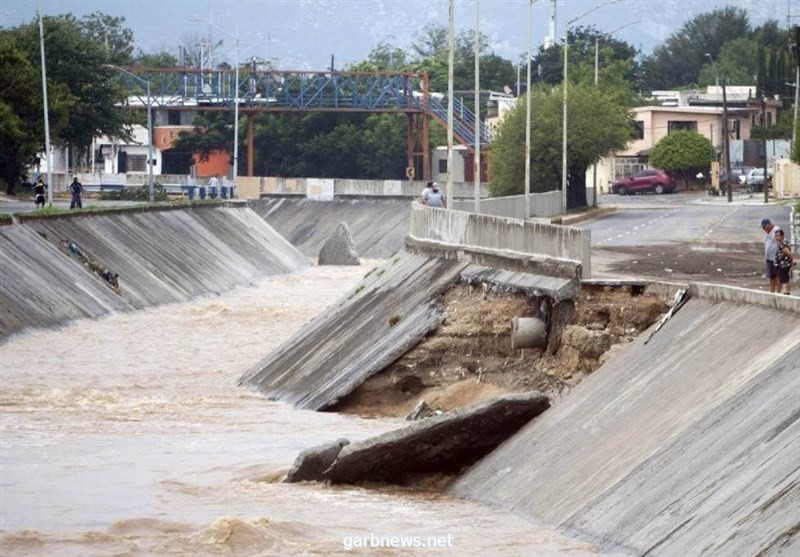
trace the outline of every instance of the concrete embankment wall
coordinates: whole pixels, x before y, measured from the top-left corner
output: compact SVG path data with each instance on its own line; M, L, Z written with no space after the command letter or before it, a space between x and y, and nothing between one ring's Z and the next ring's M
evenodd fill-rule
M49 217L23 217L20 223L0 226L0 339L27 328L59 325L76 318L99 317L114 311L125 311L166 303L187 301L193 297L226 291L240 285L251 284L264 276L292 272L309 264L308 260L243 203L174 209L129 209L110 212L60 215ZM91 272L78 259L59 248L62 240L76 243L88 257L120 275L121 295L116 294L107 283Z
M257 388L271 398L288 402L303 408L318 410L332 405L403 355L443 322L445 318L441 295L458 282L481 283L538 296L546 296L558 301L577 297L581 254L567 249L581 245L566 228L548 225L543 229L554 235L542 244L552 251L552 256L501 249L505 235L513 248L523 249L540 246L534 242L523 244L518 236L532 231L505 218L490 226L497 219L414 205L412 211L417 222L412 225L407 247L367 275L354 291L320 315L242 377L239 383ZM486 237L474 227L486 224ZM318 203L312 210L320 211L325 205ZM555 231L560 228L566 230L562 235Z
M556 264L560 262L567 266L580 265L580 278L588 279L591 275L591 232L572 227L525 221L516 219L474 214L458 211L431 209L415 203L411 212L410 237L427 245L466 250L475 253L486 252L494 254L501 254L510 259L525 260L546 260Z
M590 376L561 401L472 468L450 488L453 494L509 509L539 521L578 533L598 543L601 550L621 550L631 555L673 556L791 555L800 551L797 523L800 510L800 299L709 285L691 285L692 298L648 341L645 334Z
M277 196L263 198L249 203L254 211L306 256L316 258L321 248L340 223L346 222L352 234L356 250L360 257L368 259L385 259L402 249L408 231L412 200L406 197L381 197L337 196L331 201L320 201L310 200L302 196Z

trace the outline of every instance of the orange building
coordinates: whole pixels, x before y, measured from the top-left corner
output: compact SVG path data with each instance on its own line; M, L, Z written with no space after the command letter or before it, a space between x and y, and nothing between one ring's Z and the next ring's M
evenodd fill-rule
M221 176L230 176L232 167L232 157L230 153L226 151L218 151L210 153L208 161L201 161L198 153L191 154L197 178L198 177L208 177L216 175ZM154 127L153 134L156 148L163 152L169 152L181 132L192 132L193 126L178 125Z

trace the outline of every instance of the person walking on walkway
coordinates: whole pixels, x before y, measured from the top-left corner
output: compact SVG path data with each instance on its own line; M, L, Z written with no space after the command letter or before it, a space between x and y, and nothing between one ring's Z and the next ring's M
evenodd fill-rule
M766 234L764 241L766 268L766 277L769 282L769 292L778 292L780 288L774 261L779 247L775 241L775 233L778 228L773 224L769 218L764 218L761 222L761 228Z
M791 245L785 238L784 232L779 228L775 227L774 237L777 248L774 263L777 277L778 285L776 292L781 292L781 287L785 295L790 295L790 278L791 268L794 264L794 256L791 250Z
M72 195L70 206L70 209L74 209L77 205L77 208L82 209L82 202L81 198L82 192L82 184L78 180L75 176L70 186L70 190Z

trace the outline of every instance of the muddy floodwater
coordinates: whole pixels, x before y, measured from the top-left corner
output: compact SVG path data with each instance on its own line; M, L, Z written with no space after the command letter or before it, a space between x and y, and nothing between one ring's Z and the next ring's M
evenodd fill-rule
M252 556L333 555L598 556L592 545L494 509L440 495L394 489L334 488L312 483L287 485L277 482L301 449L343 436L356 440L402 425L398 419L363 419L356 416L299 411L236 386L238 377L329 304L351 289L371 266L356 267L314 267L295 275L265 280L255 287L241 288L223 296L92 321L80 321L56 331L41 331L14 337L0 347L0 553L4 556L117 556L196 555Z

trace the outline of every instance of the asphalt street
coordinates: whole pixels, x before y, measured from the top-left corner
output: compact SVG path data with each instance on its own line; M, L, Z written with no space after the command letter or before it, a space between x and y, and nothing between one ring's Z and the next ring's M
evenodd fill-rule
M761 218L767 217L784 229L789 230L790 209L789 205L765 204L761 196L736 195L732 203L727 203L726 198L687 193L689 194L623 196L601 195L597 203L601 206L616 206L619 210L598 219L575 225L592 232L592 247L601 247L658 245L676 243L734 243L763 241L763 233L760 227Z

